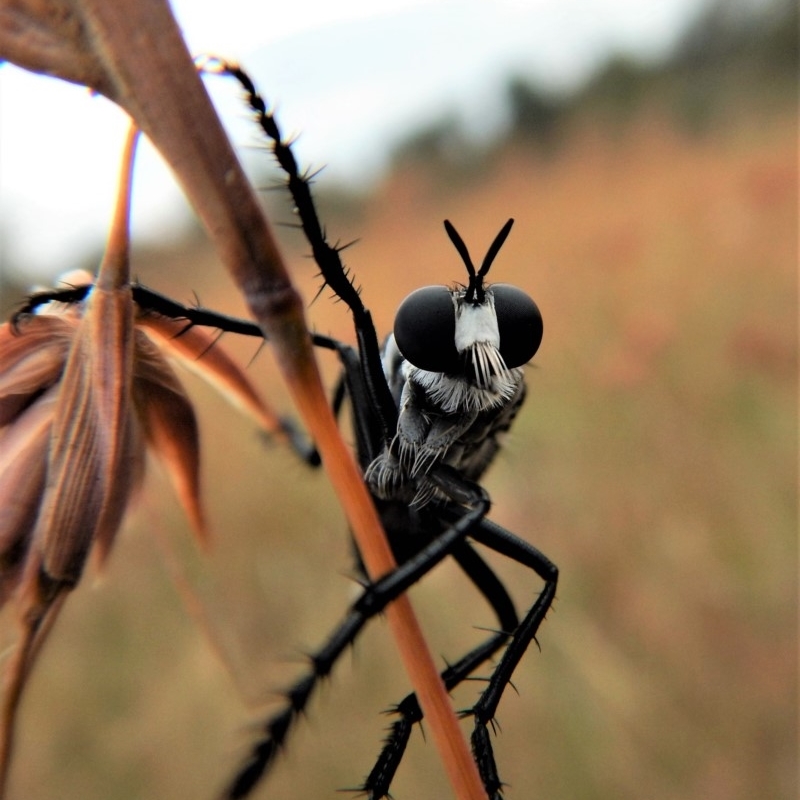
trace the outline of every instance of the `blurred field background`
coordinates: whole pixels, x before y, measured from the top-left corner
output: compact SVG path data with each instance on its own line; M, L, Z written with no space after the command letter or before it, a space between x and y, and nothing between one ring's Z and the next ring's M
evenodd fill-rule
M508 216L517 222L493 269L493 278L521 285L537 299L546 321L543 347L528 370L530 398L486 484L494 500L492 518L536 544L562 568L557 602L540 633L541 653L531 648L500 708L496 754L509 799L785 800L797 797L797 186L796 9L789 3L781 24L730 28L713 14L695 28L668 62L653 68L617 59L575 97L549 97L519 77L508 81L513 123L505 140L476 151L447 119L400 147L391 176L367 198L320 185L323 214L333 239L360 241L345 253L381 332L388 331L398 302L417 286L460 279L462 268L440 225L449 217L479 255ZM323 473L312 473L279 446L265 446L248 422L187 372L186 383L197 403L204 437L204 480L216 544L207 558L194 549L163 472L153 463L143 495L127 523L104 576L88 575L64 609L25 698L11 794L13 798L212 798L230 775L279 689L302 669L302 654L319 645L353 597L347 528ZM334 798L370 770L387 720L379 713L404 696L408 686L384 626L377 621L327 682L259 798ZM244 314L240 301L200 233L166 252L136 251L134 271L144 283L180 299ZM411 592L434 652L453 661L495 621L466 581L446 565ZM399 800L449 798L433 746L416 733L392 793ZM265 347L223 338L275 405L291 410ZM315 329L354 341L346 310L323 293L307 312ZM309 302L319 286L301 239L281 232L298 282ZM526 572L492 558L523 608L531 603L539 585ZM174 586L176 569L202 601L206 621L200 626ZM455 693L456 707L469 706L479 687L472 683ZM288 206L270 195L275 220L288 219ZM338 370L330 358L322 365L331 383Z

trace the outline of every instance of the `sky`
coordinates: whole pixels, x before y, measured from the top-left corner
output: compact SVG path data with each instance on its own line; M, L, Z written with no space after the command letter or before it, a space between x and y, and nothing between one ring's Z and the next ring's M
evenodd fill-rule
M321 180L346 181L363 186L381 176L392 144L446 113L456 114L477 139L498 133L505 121L501 90L509 74L521 75L557 92L576 86L614 51L654 60L665 53L707 0L381 0L294 0L289 4L254 0L176 0L171 4L192 52L218 54L242 63L275 108L283 131L300 135L295 148L302 164L326 168ZM56 275L80 265L102 246L110 216L126 118L111 103L77 86L30 74L7 64L0 66L0 279L17 264L28 282L51 283ZM133 235L141 240L168 239L182 234L189 213L166 167L152 150L140 147L134 186ZM249 146L259 141L235 84L214 77L206 82L238 150L247 158L260 157Z

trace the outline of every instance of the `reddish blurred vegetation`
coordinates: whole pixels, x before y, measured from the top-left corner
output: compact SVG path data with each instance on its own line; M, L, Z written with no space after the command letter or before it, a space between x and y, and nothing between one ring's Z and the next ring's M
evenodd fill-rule
M325 208L331 237L360 240L344 254L383 333L404 294L423 284L460 280L462 267L440 224L449 217L479 254L510 215L518 221L493 268L493 278L522 285L537 299L545 319L545 342L528 371L530 398L488 480L494 519L533 542L561 566L557 604L540 632L541 652L530 650L499 710L498 762L511 799L547 798L748 800L797 797L797 460L797 125L793 99L768 111L746 103L719 125L699 133L680 128L656 103L615 129L585 120L564 133L555 152L510 144L472 177L448 184L424 165L407 165L386 181L352 219ZM153 464L144 493L101 580L86 580L67 605L30 687L21 718L19 756L11 779L14 798L211 798L231 772L272 695L302 668L300 654L318 646L353 596L347 529L326 481L279 447L265 447L245 420L191 378L203 425L205 486L216 544L209 559L195 553L163 473ZM377 621L335 672L260 797L333 798L337 788L354 786L372 765L386 720L379 713L406 693L407 684L383 625ZM464 578L445 566L411 592L435 651L452 661L495 622ZM188 302L194 289L204 304L237 314L244 310L203 241L193 241L171 252L138 254L134 269L144 283ZM395 786L395 797L417 800L449 797L433 748L417 733ZM226 336L222 343L244 361L269 398L289 410L267 349ZM354 341L346 310L322 292L307 314L314 328ZM208 614L205 632L187 613L173 585L175 563L200 596ZM288 237L295 275L310 301L319 285L301 241ZM524 571L494 560L521 605L531 603L538 584ZM479 688L473 682L454 694L457 707L467 707ZM325 355L325 373L333 380L337 365Z

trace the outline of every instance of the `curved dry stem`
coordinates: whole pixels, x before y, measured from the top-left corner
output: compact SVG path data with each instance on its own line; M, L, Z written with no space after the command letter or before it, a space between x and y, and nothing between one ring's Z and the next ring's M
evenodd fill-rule
M123 106L153 142L174 171L260 325L272 341L280 366L302 415L315 439L340 497L372 578L390 571L395 565L377 516L352 456L343 443L325 398L304 320L302 300L292 285L260 205L235 156L199 78L167 4L161 0L133 0L110 3L105 0L21 0L0 10L0 55L23 66L89 85ZM467 746L407 599L401 597L387 609L387 616L457 797L478 800L485 795Z
M16 720L22 695L38 656L69 592L69 587L62 586L54 596L38 599L25 617L21 619L22 630L11 659L5 669L2 703L0 707L0 796L4 798L13 754L15 740ZM38 574L34 574L31 579L38 581Z

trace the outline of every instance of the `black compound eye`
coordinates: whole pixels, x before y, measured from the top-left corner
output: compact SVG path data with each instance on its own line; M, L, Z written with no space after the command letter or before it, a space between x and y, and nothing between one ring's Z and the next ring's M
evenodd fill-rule
M408 362L421 369L434 372L455 373L460 370L461 361L455 346L455 310L451 292L445 286L430 286L413 291L401 304L395 317L394 334L397 347Z
M538 350L543 336L543 323L540 311L535 303L525 292L514 286L507 284L494 284L490 288L493 295L500 339L500 353L508 369L521 366L529 361Z

